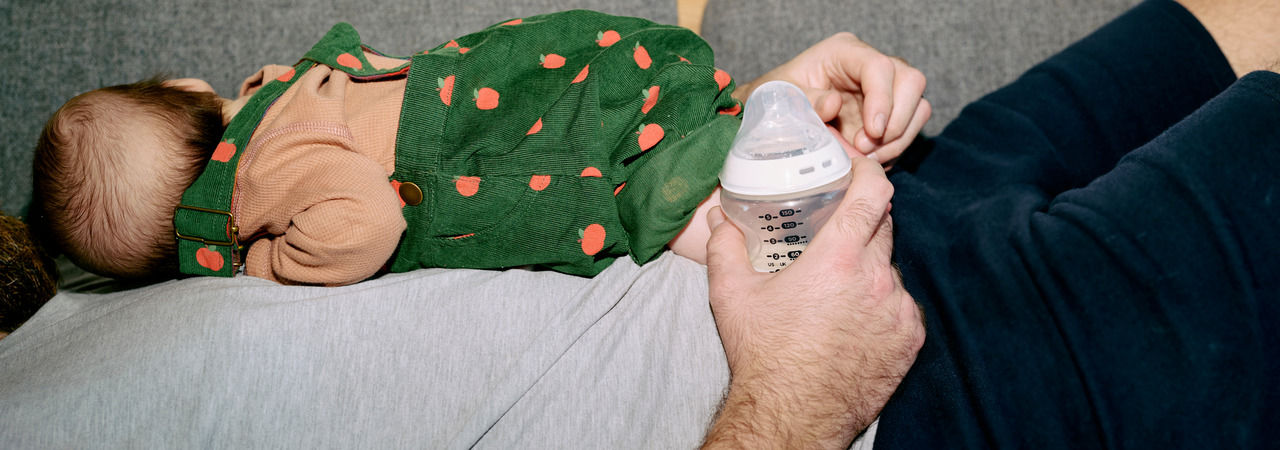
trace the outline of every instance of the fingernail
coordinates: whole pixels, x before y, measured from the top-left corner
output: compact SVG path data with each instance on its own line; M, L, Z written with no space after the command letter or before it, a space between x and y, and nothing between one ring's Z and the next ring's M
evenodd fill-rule
M866 157L874 161L878 162L880 161L878 155L874 152L867 154Z
M885 132L887 119L885 115L883 113L876 115L875 122L875 127L878 132L882 137Z

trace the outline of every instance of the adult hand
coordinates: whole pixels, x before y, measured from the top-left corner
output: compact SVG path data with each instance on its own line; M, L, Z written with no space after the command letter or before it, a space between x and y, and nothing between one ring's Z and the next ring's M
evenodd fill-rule
M888 210L893 188L876 162L862 157L854 159L852 185L837 210L796 262L777 273L756 273L748 260L743 234L716 209L707 217L713 231L707 246L711 306L730 366L731 380L728 397L706 441L707 447L726 445L751 448L813 446L844 448L876 417L910 367L925 338L920 312L891 265L892 228Z
M836 34L807 49L790 61L768 72L755 81L740 87L734 94L744 101L754 88L767 81L785 80L804 89L820 118L829 124L843 143L853 143L846 150L854 150L888 165L901 154L925 125L932 112L931 105L922 97L926 84L925 75L899 58L887 56L848 32Z

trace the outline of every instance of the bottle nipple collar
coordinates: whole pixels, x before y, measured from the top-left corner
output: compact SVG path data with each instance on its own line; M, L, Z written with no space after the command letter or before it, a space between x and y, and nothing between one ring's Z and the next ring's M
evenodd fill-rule
M743 120L720 175L721 184L724 189L747 195L775 195L804 191L838 180L850 170L851 162L843 148L814 111L803 91L794 85L783 81L771 81L758 87L747 100Z

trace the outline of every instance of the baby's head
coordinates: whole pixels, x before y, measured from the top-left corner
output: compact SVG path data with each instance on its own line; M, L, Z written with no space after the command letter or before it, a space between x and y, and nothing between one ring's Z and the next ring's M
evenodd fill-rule
M62 106L47 123L38 141L34 162L34 196L29 217L47 243L63 252L84 269L115 278L143 278L176 274L176 246L172 218L182 194L202 170L223 132L222 100L209 89L192 88L190 83L174 83L155 78L141 82L98 89L75 97Z

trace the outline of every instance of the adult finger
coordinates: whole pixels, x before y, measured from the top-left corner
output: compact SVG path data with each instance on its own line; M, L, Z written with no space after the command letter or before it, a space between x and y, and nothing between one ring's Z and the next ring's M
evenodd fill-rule
M866 44L849 33L839 33L823 42L835 49L826 53L831 58L827 76L836 89L846 92L863 92L862 111L863 123L868 135L876 139L882 137L893 109L893 86L895 63L887 56Z
M864 128L869 136L878 139L883 137L888 126L888 122L895 108L893 94L893 89L895 73L895 65L886 57L876 51L876 55L871 57L863 63L860 79L864 95L862 108Z
M932 111L931 103L926 99L921 99L916 106L916 110L905 132L897 139L879 146L875 146L867 156L878 160L883 164L890 163L899 157L921 132L928 121L931 117Z
M923 73L898 58L891 58L895 64L893 87L893 108L883 135L881 139L882 142L890 142L904 135L916 112L918 105L922 99L927 82Z

